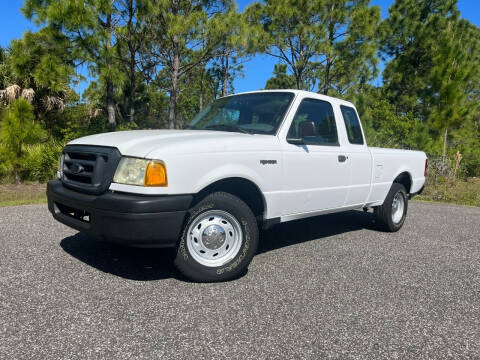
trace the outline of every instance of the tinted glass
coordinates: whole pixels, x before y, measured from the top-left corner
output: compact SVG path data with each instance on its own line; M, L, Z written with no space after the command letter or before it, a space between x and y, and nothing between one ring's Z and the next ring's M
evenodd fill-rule
M315 126L316 135L302 138L305 144L320 145L338 145L338 139L335 119L332 106L329 102L315 99L304 99L301 103L296 113L288 133L288 137L297 138L301 136L298 131L300 123L306 121L313 122Z
M341 105L341 110L344 120L347 132L349 142L352 144L364 144L362 132L360 124L356 112L353 108L346 106Z
M273 92L269 93L259 93L230 96L216 100L196 116L186 128L190 129L203 130L233 131L266 134L275 134L290 104L294 94L287 92Z

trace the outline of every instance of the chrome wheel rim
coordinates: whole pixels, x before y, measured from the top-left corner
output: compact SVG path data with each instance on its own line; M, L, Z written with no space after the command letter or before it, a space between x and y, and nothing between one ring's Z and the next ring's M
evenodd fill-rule
M239 252L241 247L243 234L239 221L232 215L225 211L219 210L210 210L199 215L191 224L188 229L186 242L189 252L194 259L202 265L210 267L216 267L224 265L234 258Z
M392 206L392 219L393 223L398 224L400 223L402 219L404 214L405 204L405 199L402 193L400 191L395 194L395 195L393 199Z

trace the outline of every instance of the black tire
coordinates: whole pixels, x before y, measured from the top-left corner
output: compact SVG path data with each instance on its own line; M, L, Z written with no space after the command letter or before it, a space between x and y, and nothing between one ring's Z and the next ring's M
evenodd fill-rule
M217 282L230 280L238 277L244 273L256 252L258 245L259 238L257 222L255 217L250 208L240 199L233 195L223 192L215 192L205 197L189 210L188 218L183 229L181 237L178 244L174 263L177 269L189 279L198 282ZM190 225L195 221L201 218L202 214L212 210L218 210L226 212L237 220L242 231L241 242L240 248L236 256L226 263L216 267L208 266L202 264L194 259L187 245L187 238Z
M374 208L375 219L378 227L380 229L387 232L395 232L399 230L403 225L405 221L406 216L408 207L408 198L406 189L403 184L397 183L393 183L391 188L384 201L383 205ZM394 222L392 216L392 206L394 197L398 194L403 197L404 203L404 207L403 214L400 221Z

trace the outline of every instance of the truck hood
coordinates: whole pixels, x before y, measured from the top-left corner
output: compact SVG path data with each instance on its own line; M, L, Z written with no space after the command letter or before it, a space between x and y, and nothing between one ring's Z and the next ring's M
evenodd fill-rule
M256 147L259 150L265 150L265 140L269 143L277 137L266 135L254 135L232 132L197 130L135 130L133 131L122 131L98 134L84 137L71 141L68 145L89 145L115 147L124 155L139 157L148 157L152 152L161 154L170 153L180 154L206 152L227 151L238 151L242 149L251 150ZM255 147L255 143L259 145L263 142L263 146Z

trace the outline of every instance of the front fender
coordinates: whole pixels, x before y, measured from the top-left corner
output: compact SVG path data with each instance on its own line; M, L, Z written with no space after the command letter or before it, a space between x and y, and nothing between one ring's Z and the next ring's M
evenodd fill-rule
M243 165L237 164L224 164L226 165L219 166L212 169L206 173L195 182L194 189L193 193L198 193L203 189L216 182L228 178L243 178L250 181L256 185L263 194L265 187L265 185L260 174L249 167Z

